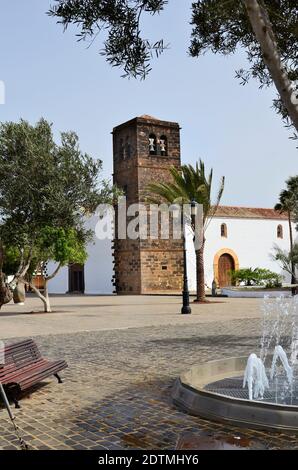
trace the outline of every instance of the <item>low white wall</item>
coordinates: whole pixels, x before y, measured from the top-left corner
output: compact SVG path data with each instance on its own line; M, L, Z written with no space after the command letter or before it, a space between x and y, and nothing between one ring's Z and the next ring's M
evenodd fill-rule
M272 291L259 291L261 292L248 290L246 291L239 291L231 289L227 289L223 288L222 290L222 294L234 298L264 298L265 296L274 298L282 296L285 297L292 297L292 295L290 291L278 291L280 290Z

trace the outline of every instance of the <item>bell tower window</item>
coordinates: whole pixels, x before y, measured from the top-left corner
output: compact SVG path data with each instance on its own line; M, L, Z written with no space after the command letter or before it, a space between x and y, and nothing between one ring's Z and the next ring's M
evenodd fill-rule
M160 137L159 142L160 152L161 156L167 156L168 154L167 141L167 137L163 135L163 136Z
M150 155L157 155L157 140L155 135L154 134L150 134L149 137L149 151Z

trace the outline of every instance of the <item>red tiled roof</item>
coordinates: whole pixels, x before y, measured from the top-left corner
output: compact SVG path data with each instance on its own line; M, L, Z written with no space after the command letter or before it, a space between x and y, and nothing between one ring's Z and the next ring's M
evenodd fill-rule
M219 206L216 212L215 217L241 218L249 218L266 219L287 220L287 214L283 213L282 214L277 211L273 209L267 208L254 208L234 206Z

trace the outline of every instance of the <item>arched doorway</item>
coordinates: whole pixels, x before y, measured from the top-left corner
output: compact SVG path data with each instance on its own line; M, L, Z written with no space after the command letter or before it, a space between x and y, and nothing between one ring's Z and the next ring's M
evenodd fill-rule
M69 267L69 292L72 293L84 293L85 289L84 269L84 265L75 264L71 264Z
M235 269L235 265L234 260L231 255L226 253L220 256L218 266L218 281L219 287L224 287L232 285L231 271Z
M237 255L234 251L229 248L224 248L217 252L214 258L214 278L218 287L224 287L228 286L232 284L231 277L229 271L234 270L239 270L239 261Z

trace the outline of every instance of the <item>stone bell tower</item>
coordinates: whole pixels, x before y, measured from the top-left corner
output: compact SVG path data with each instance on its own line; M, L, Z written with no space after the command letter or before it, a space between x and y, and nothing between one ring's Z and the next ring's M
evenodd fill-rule
M150 116L145 115L133 119L114 128L113 133L114 183L124 190L127 200L127 207L131 204L144 202L146 195L146 188L149 183L156 182L168 182L171 178L169 171L170 166L180 167L180 128L178 123L158 120ZM165 240L161 238L159 234L157 239L114 239L114 262L115 274L114 279L115 291L119 294L147 294L182 291L183 251L182 240L174 240L170 230L170 239Z

